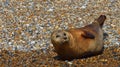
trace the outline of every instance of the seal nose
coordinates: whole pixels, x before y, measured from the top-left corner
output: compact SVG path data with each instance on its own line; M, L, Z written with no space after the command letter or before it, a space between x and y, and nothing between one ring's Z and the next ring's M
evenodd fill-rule
M67 36L66 33L63 33L63 39L66 40L67 40Z
M64 37L64 40L68 39L66 38L68 37Z

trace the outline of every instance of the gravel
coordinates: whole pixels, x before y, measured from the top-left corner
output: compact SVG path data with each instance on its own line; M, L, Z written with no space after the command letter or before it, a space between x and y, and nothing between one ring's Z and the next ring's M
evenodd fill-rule
M29 52L33 50L38 51L43 51L43 53L48 53L47 50L50 49L49 51L52 51L52 45L50 41L50 37L51 33L55 30L62 29L76 28L84 26L91 23L94 19L98 17L99 15L104 14L107 16L107 20L106 20L103 28L104 32L108 34L108 35L104 40L104 44L105 48L110 48L115 46L118 47L114 49L116 49L119 48L118 52L119 51L120 51L120 10L120 1L118 0L95 0L97 1L91 0L16 0L1 0L0 3L0 34L1 32L0 39L0 49L4 54L4 50L11 51L16 51ZM23 60L19 62L18 61L18 65L19 63L23 64ZM8 64L12 64L12 61L10 60L6 62L11 62ZM74 63L70 62L66 62L71 65ZM27 62L25 63L26 65L23 67L27 66L27 63ZM57 62L61 64L63 63L61 62ZM5 61L4 59L2 60L0 60L1 61ZM105 60L101 60L103 61L108 62ZM40 64L44 64L44 61L43 63ZM118 67L120 66L120 63L119 65Z

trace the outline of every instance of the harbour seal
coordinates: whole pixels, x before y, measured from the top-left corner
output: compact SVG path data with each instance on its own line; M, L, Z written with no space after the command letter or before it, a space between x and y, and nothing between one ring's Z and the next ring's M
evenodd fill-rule
M96 54L100 53L103 49L103 32L102 27L104 23L105 19L106 21L106 17L105 15L101 15L90 24L80 28L72 28L68 30L62 30L54 31L51 35L51 41L55 50L55 51L58 55L60 58L64 59L68 59L79 58L94 54Z

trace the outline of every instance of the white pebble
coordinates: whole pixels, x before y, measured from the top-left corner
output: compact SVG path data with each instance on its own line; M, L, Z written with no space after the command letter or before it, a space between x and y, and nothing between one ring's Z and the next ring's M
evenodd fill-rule
M12 42L7 43L10 45L12 45Z
M69 65L70 63L70 65L74 63L70 62L68 62Z
M84 5L80 8L85 9L86 7L86 5Z
M31 44L35 44L35 41L31 41Z
M22 36L26 34L24 33L23 31L21 34Z
M27 27L31 26L29 25L31 24L26 24Z
M111 25L113 28L117 25L112 24Z
M47 10L51 12L53 11L53 8L51 8L49 9Z
M118 42L114 43L118 46L120 45L120 42Z
M0 26L3 27L4 27L4 25Z

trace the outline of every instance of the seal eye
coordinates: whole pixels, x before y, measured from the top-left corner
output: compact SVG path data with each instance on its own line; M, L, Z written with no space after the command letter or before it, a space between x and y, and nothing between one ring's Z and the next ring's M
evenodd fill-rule
M56 35L56 38L60 37L60 35Z

